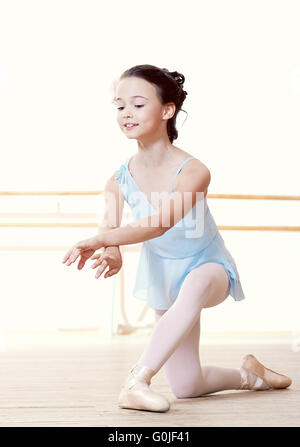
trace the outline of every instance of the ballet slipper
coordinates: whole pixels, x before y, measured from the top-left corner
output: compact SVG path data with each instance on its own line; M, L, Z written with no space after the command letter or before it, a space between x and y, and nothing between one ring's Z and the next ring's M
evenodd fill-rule
M170 405L169 401L159 394L152 391L149 387L151 379L154 374L154 371L146 366L138 364L136 364L130 369L130 374L121 390L118 401L119 407L124 408L143 410L158 412L164 412L169 411ZM139 384L138 387L133 388L135 384Z
M123 335L128 334L129 334L135 331L136 328L129 324L118 324L117 330L117 334Z
M293 381L288 377L278 373L268 368L263 365L251 354L244 356L241 371L241 380L240 389L256 389L253 387L251 387L247 373L246 369L251 372L257 376L269 386L269 388L280 389L289 387Z

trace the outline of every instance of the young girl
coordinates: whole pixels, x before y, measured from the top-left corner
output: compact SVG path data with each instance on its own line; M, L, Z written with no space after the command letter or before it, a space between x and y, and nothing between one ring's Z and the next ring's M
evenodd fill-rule
M96 259L92 267L99 267L96 278L109 266L105 277L118 273L122 263L118 246L143 242L133 294L139 299L146 300L155 313L156 323L148 345L137 362L130 370L120 394L118 403L120 407L161 412L167 411L170 406L168 400L150 388L151 378L163 367L173 393L179 398L189 398L224 390L261 390L289 387L291 379L265 367L251 354L245 356L240 368L236 369L213 366L201 366L199 356L200 316L202 309L215 306L221 303L230 295L237 301L245 298L235 262L226 247L208 207L206 198L210 179L210 171L201 161L173 144L178 135L176 128L176 118L188 93L183 88L184 76L177 72L173 72L150 65L137 65L122 74L116 87L114 102L117 108L117 120L122 132L130 139L136 139L138 150L136 154L125 161L107 182L105 187L106 209L105 216L107 225L97 236L78 242L66 254L62 262L69 266L80 257L77 268L81 270L88 258ZM130 205L134 221L126 226L120 227L124 199ZM104 248L104 254L91 256L99 248ZM203 200L198 200L200 194Z

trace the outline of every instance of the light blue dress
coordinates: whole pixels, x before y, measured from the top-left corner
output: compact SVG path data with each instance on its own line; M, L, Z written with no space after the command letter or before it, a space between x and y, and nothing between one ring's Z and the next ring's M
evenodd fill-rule
M225 267L230 281L230 294L237 302L245 298L235 261L227 249L207 204L207 200L202 192L202 200L198 201L190 211L178 222L161 236L143 242L138 265L134 288L132 293L137 298L148 302L149 307L153 309L168 309L176 299L185 278L189 272L207 262L216 262ZM130 208L135 221L156 213L157 209L149 202L147 197L139 188L128 169L129 157L120 167L115 176L124 197ZM189 157L180 164L172 180L170 191L170 195L174 194L173 187L175 178L185 164L196 157ZM199 225L199 213L195 213L202 207L202 224Z

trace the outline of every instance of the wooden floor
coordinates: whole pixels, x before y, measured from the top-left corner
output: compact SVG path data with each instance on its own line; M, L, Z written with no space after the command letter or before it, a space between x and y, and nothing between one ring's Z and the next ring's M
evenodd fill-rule
M0 378L0 427L45 426L135 427L142 426L156 427L219 426L300 426L300 353L292 350L290 340L277 337L260 339L253 337L244 338L234 335L230 338L202 337L202 344L200 349L202 365L209 364L239 368L243 355L252 353L267 366L290 376L293 380L291 387L285 390L256 391L226 391L191 399L176 399L170 390L162 369L152 380L152 388L169 399L172 406L167 413L156 413L144 411L120 409L117 405L117 400L120 389L129 368L135 362L149 339L149 334L115 335L112 339L103 337L98 331L84 332L55 331L51 333L19 333L2 335Z

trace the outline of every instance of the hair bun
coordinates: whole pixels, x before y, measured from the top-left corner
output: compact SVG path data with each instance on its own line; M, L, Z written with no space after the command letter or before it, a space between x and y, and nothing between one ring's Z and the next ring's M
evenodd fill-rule
M176 71L170 73L173 78L173 79L178 83L176 84L183 85L185 81L185 79L184 75Z
M168 69L164 68L162 69L165 75L173 80L180 86L184 85L185 79L184 75L176 71L170 72Z

